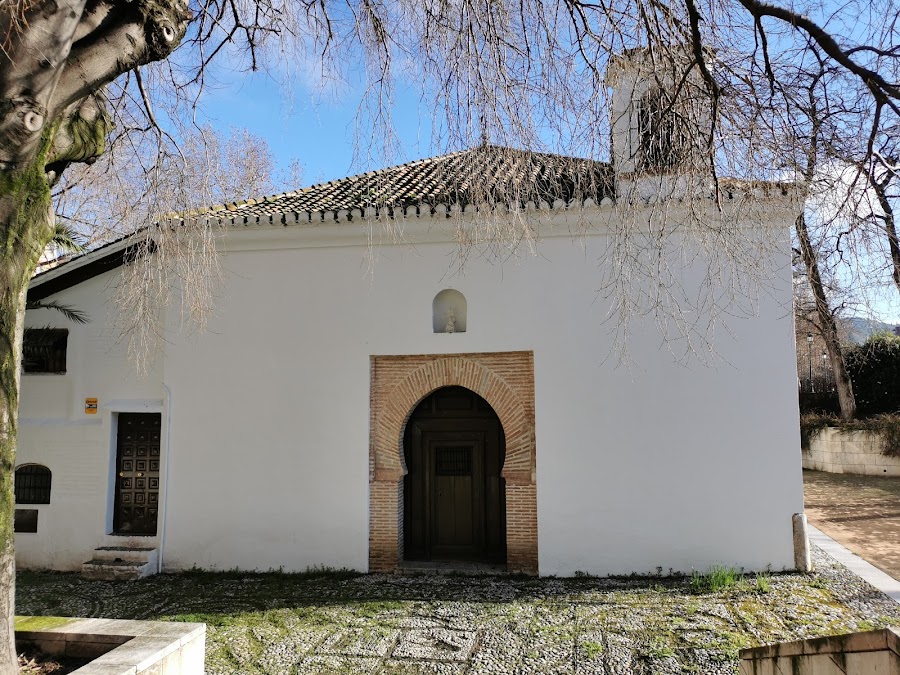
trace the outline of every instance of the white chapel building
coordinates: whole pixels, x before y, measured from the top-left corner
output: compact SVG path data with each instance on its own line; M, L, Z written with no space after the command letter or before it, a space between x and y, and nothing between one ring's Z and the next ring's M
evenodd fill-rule
M758 296L756 316L731 320L715 344L719 364L681 363L670 353L652 318L633 320L627 336L630 367L618 364L609 300L598 296L599 263L623 215L647 223L663 206L671 223L690 219L677 188L643 195L624 210L622 186L637 175L622 166L484 146L239 204L208 214L223 223L218 241L224 277L211 323L200 336L169 332L149 374L139 378L112 327L113 296L134 241L128 237L43 271L33 279L28 298L61 302L85 312L91 321L81 326L48 309L27 312L27 325L43 338L39 347L26 345L21 394L16 481L16 552L19 567L133 574L194 568L299 571L320 566L386 573L416 565L480 564L528 574L557 575L705 570L715 564L778 569L794 567L792 516L803 511L788 232L801 204L784 190L728 193L721 209L709 198L706 220L739 218L747 230L783 236L784 245L770 262L771 292ZM471 208L473 185L517 200L512 212L496 204L489 218L525 218L533 229L535 252L505 259L482 257L476 244L463 268L457 267L460 237L482 217ZM638 142L634 91L616 92L622 123L613 124L620 150ZM688 290L703 283L702 262L685 253L681 279ZM399 236L374 244L386 221Z

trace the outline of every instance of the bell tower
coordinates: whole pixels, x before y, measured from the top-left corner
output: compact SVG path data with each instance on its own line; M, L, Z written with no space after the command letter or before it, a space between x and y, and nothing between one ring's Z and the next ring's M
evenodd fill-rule
M646 49L633 49L611 59L605 83L612 88L610 111L611 157L621 197L636 193L642 198L675 196L697 182L709 160L708 154L710 129L709 100L704 83L686 50L673 52L654 54Z

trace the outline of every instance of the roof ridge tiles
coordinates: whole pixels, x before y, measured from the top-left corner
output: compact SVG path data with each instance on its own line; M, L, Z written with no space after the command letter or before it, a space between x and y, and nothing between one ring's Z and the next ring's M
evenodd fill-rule
M252 197L231 203L230 212L249 211L265 215L300 209L315 211L325 210L334 211L374 205L405 206L428 195L434 198L465 201L472 196L472 175L487 175L496 181L483 187L484 194L498 194L511 187L533 182L536 175L560 175L558 185L535 186L533 197L546 188L557 196L569 197L565 182L579 183L579 173L595 174L593 178L604 177L601 181L581 180L586 196L612 194L609 164L586 158L569 157L495 145L483 145L477 147L414 160L390 167L386 167L273 195ZM213 206L197 211L195 215L220 212L223 207ZM568 176L561 175L560 169L568 168L559 159L574 163Z

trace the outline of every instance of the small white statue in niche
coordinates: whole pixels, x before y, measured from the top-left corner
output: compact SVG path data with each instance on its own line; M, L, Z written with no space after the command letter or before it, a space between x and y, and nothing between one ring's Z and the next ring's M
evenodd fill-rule
M445 333L456 333L456 318L454 308L450 307L447 312L447 320L445 326Z

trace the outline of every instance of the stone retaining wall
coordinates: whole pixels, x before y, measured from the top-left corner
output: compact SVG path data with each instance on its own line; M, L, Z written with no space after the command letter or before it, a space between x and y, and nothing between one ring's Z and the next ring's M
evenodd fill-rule
M835 473L849 473L854 474L900 476L900 458L882 455L881 441L876 432L864 431L846 431L829 427L820 430L812 435L809 449L803 452L803 468Z
M811 639L740 650L740 675L864 675L891 675L900 672L900 634L890 629Z

